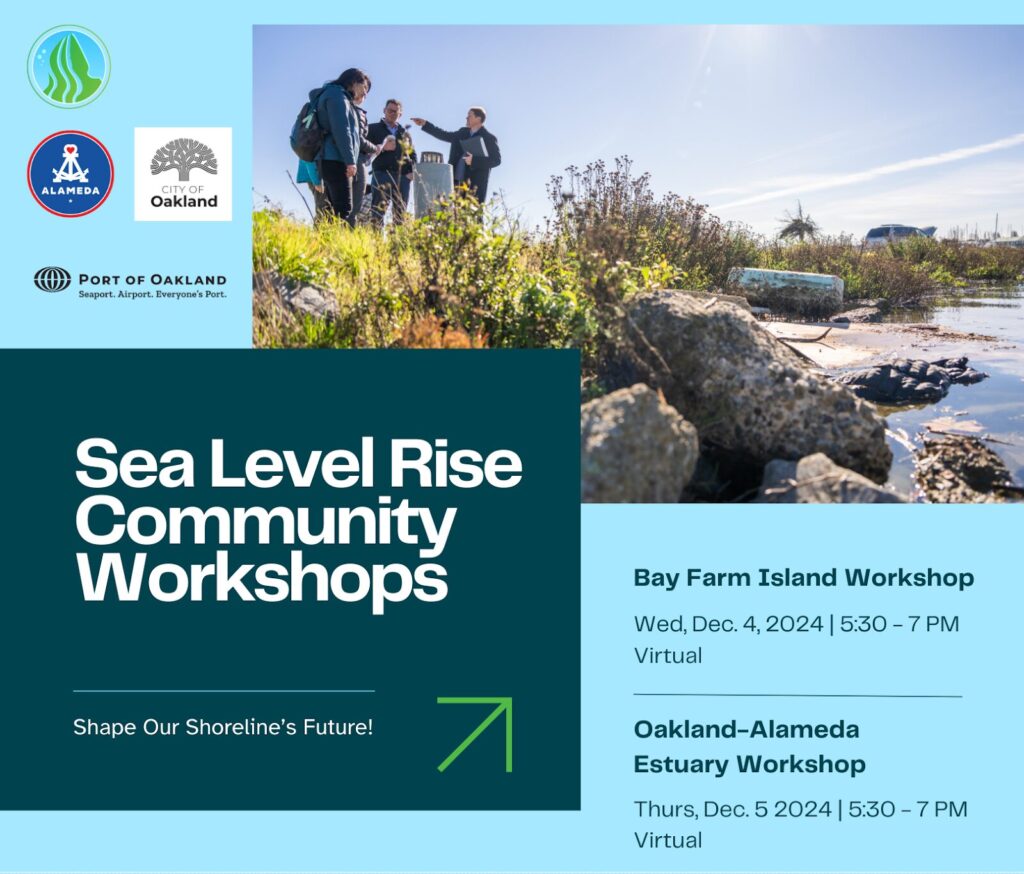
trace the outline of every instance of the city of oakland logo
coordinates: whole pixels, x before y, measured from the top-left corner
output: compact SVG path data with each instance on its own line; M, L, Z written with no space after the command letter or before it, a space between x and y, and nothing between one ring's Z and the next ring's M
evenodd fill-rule
M179 182L190 182L191 171L197 169L213 175L217 175L217 160L213 151L206 145L196 140L187 138L180 138L169 142L156 151L152 159L150 170L153 176L172 170L177 170Z
M106 48L97 35L82 27L62 24L43 33L33 45L28 60L28 76L33 89L46 103L63 108L72 108L86 105L99 97L109 80L110 58Z
M78 217L86 215L98 209L108 197L114 181L114 168L110 154L100 141L88 134L80 131L62 131L51 135L38 144L30 157L27 173L29 188L36 202L50 213L63 217Z
M232 212L232 128L202 127L157 128L135 128L134 206L136 221L231 221Z

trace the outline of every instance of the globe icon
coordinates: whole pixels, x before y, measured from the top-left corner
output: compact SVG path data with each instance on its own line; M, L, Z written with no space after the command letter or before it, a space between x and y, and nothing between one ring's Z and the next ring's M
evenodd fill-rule
M71 285L71 274L64 268L51 266L42 268L35 273L34 278L34 283L40 290L48 292L58 292L66 290Z

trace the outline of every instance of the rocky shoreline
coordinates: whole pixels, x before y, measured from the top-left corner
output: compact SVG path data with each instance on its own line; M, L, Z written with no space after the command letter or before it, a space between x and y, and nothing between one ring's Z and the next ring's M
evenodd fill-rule
M880 363L888 345L905 352L909 344L891 340L916 326L840 323L843 339L822 336L829 326L757 321L747 307L713 296L663 290L629 300L625 318L632 340L628 353L609 361L598 379L608 393L583 405L581 413L582 501L591 502L751 501L781 503L898 503L916 499L938 502L984 502L1020 500L1023 495L998 457L976 437L951 439L933 435L921 450L916 494L901 494L886 484L893 458L886 436L886 419L873 401L890 405L931 403L943 397L953 383L971 384L985 378L961 356L925 359L896 358ZM847 341L850 330L857 339L869 334L881 341L862 347ZM870 365L851 372L850 364ZM940 331L926 332L933 341Z

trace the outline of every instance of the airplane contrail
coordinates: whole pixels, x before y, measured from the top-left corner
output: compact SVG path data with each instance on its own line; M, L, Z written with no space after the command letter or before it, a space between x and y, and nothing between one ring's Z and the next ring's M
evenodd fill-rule
M934 155L897 162L854 173L841 175L763 193L712 207L715 211L759 203L783 197L856 184L911 170L955 162L1024 144L1024 132L983 144L952 150Z

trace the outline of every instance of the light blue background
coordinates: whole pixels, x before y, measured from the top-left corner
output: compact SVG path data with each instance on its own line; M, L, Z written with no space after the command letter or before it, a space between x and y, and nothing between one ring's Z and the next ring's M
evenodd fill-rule
M19 813L0 816L0 843L6 869L75 870L639 871L674 870L1010 871L1019 868L1020 786L1024 777L1019 751L1022 584L1018 542L1024 507L782 507L681 505L661 507L586 506L583 510L582 813ZM633 775L632 755L714 755L714 745L637 741L631 731L637 718L705 720L857 721L861 740L820 742L724 743L719 751L863 757L870 768L857 780L836 776L785 778ZM790 820L703 821L704 850L685 852L640 852L633 847L634 800L747 802L784 799L886 799L911 808L916 800L968 800L965 820L794 821ZM660 642L634 630L636 612L674 614L861 613L958 615L962 631L955 635L891 633L883 636L735 635L660 641L661 647L704 645L704 666L650 668L636 665L632 647ZM971 590L689 590L670 593L633 587L633 568L744 570L784 565L799 567L869 566L886 570L933 567L977 575ZM963 694L962 700L637 699L635 691L921 694ZM557 659L558 641L536 640L523 628L523 647L545 647ZM41 779L59 779L40 763Z
M1021 507L674 507L655 508L584 507L583 722L583 812L558 814L146 813L0 813L0 870L314 870L435 871L446 870L1019 870L1021 854L1014 837L1021 818L1019 740L1009 720L1019 715L1022 598L1019 538L1024 516ZM255 0L243 6L206 4L181 7L96 2L67 15L51 4L19 4L0 31L9 126L0 147L9 183L5 227L8 276L0 345L31 347L238 347L249 345L250 24L254 23L771 23L1021 23L1021 3L860 2L839 8L819 2L703 4L633 3L628 6L527 2L508 7L411 2L308 7ZM696 600L633 590L628 579L634 565L712 566L724 556L742 568L790 562L829 566L866 559L881 567L937 564L943 546L969 557L944 559L977 572L980 584L970 593L882 593L858 599L858 610L884 612L926 604L963 617L965 631L954 640L917 640L777 641L748 649L708 642L703 672L641 669L631 664L633 610L696 611ZM965 701L788 704L777 709L758 704L701 705L701 719L775 713L794 720L848 715L862 724L865 737L855 748L871 761L871 771L859 780L806 778L798 783L636 777L631 770L633 720L693 712L669 700L636 702L632 691L686 684L693 689L896 691L962 691ZM631 848L634 798L847 797L968 799L971 813L964 822L745 823L741 831L706 823L702 853L642 853ZM134 126L233 126L235 220L229 224L134 223L131 218ZM39 139L64 128L83 129L99 137L113 153L119 174L109 201L89 219L61 220L36 207L24 182L25 161ZM36 268L57 263L79 272L225 272L231 277L229 299L196 309L167 303L103 304L35 292L30 280ZM111 53L112 79L101 99L82 109L58 110L38 99L25 79L27 52L38 35L56 24L78 22L101 34ZM839 612L846 593L778 594L766 605ZM731 598L754 610L754 594L716 593L703 596L706 611ZM116 374L97 374L97 386L116 386ZM558 647L557 641L533 641L525 628L524 645ZM40 762L40 779L59 779Z

